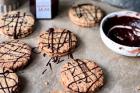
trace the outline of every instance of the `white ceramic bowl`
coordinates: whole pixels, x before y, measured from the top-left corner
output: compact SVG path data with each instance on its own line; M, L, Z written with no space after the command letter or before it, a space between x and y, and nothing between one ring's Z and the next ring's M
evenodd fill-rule
M123 16L127 15L128 16L132 16L140 19L140 14L136 12L132 11L120 11L118 12L114 12L109 14L105 17L103 19L100 26L100 32L102 40L106 46L112 50L113 51L117 53L122 55L129 56L133 57L140 56L140 47L134 47L122 45L118 43L115 42L108 37L105 33L103 29L103 25L105 24L105 20L106 22L108 18L118 15L116 16Z

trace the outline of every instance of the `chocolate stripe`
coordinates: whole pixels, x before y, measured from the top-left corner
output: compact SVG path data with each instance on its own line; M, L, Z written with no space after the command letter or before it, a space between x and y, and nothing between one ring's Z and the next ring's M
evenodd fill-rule
M16 91L14 89L18 86L18 82L14 79L10 77L9 78L10 74L15 73L13 72L8 70L4 68L3 68L1 73L0 74L0 78L3 78L5 80L2 82L5 82L6 86L1 85L4 83L0 82L0 89L5 93L13 93ZM14 82L15 84L11 86L8 85L8 80L10 80Z
M8 63L11 64L12 64L11 70L12 68L14 71L14 67L17 63L21 63L23 62L19 61L21 58L22 60L22 58L27 60L27 62L30 58L30 53L22 52L21 51L21 50L32 51L26 46L28 45L20 43L17 39L16 43L15 41L11 42L13 41L5 43L0 45L0 48L3 48L7 50L8 51L2 52L0 52L0 65L4 65ZM7 61L4 61L3 57L4 59L4 56L8 56L6 55L10 56L10 59L7 59ZM12 47L16 47L13 51ZM9 46L11 47L6 47Z
M89 92L91 88L103 75L102 73L98 78L96 75L96 73L93 73L93 70L100 69L100 67L98 66L91 68L93 69L89 69L89 67L88 67L86 62L84 62L79 59L75 59L74 62L75 60L76 65L70 62L68 62L68 69L67 67L65 71L64 69L61 73L65 73L70 72L72 76L74 81L71 82L67 87L71 90L75 92L81 93L80 89L78 85L79 82L81 81L87 83L91 83L86 92L87 93ZM73 90L72 86L74 85L72 84L75 84L78 90ZM93 80L90 76L91 76L94 75L96 79L97 80ZM76 74L77 69L80 69L81 71L81 73L78 73ZM84 77L80 77L80 75L84 75ZM92 83L90 82L94 82Z
M28 27L32 27L29 25L30 26L26 25L28 20L25 20L25 17L30 15L27 15L24 11L23 16L21 12L18 12L14 14L8 14L4 15L2 19L0 19L4 21L4 25L0 27L0 28L4 29L3 30L7 28L7 32L3 34L6 34L7 36L7 34L12 37L12 35L14 39L18 39L20 35L20 38L23 33L26 35L27 34L28 36L29 32L28 31L26 32L22 32L22 29L21 29L23 26L26 27L24 26ZM12 34L8 34L10 33L9 30L10 32L12 28L14 30ZM23 25L24 23L25 25L26 26Z

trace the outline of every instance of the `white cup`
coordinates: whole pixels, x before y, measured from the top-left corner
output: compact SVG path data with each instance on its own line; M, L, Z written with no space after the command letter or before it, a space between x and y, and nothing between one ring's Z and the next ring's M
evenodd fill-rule
M118 16L132 16L140 19L140 13L139 16L137 12L129 11L120 11L118 12L114 12L109 14L105 17L103 19L101 22L100 28L100 32L102 40L107 47L113 51L117 53L122 55L129 56L133 57L140 56L140 47L136 47L126 46L115 42L108 37L105 33L103 27L105 26L103 26L107 20L107 19L117 15Z

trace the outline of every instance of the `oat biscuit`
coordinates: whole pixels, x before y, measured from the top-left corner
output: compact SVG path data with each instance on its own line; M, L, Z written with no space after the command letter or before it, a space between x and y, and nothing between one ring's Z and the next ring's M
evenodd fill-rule
M29 14L25 12L21 12L15 11L14 12L10 12L1 16L0 19L0 30L2 33L3 34L11 38L16 39L22 38L27 36L32 33L33 29L33 24L34 26L35 21L32 15Z
M15 75L17 74L13 72L13 71L6 68L1 68L0 66L0 93L17 93L19 88L19 80L17 75Z
M69 17L71 21L77 25L84 27L92 27L96 26L96 24L100 22L103 17L103 11L98 7L91 4L79 4L79 5L72 7L69 11Z
M47 55L52 57L53 55L53 57L58 56L62 56L66 55L71 52L76 48L77 44L77 39L75 35L71 32L69 30L58 28L50 28L48 31L44 32L43 31L40 35L39 44L39 50L43 53L47 54Z
M104 82L104 78L102 69L98 66L95 62L87 60L83 60L83 61L79 59L75 59L75 60L69 62L63 65L62 69L61 70L61 74L60 76L61 80L60 80L63 86L70 91L72 92L70 93L92 93L94 92L102 86L103 86Z
M19 69L23 67L27 64L30 59L31 53L31 49L28 45L24 43L19 41L20 40L11 40L13 41L9 41L1 43L0 44L0 66L3 67L9 68L15 70Z

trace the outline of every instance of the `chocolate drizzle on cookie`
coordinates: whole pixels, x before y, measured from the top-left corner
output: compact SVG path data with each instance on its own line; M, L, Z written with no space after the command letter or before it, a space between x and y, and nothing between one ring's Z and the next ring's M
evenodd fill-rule
M90 90L93 85L97 82L99 81L99 80L103 75L104 74L100 74L100 76L96 76L96 73L94 73L94 70L99 69L99 66L97 66L91 69L87 66L87 63L79 59L75 59L74 61L75 63L68 62L67 65L68 63L68 68L67 69L62 71L61 73L66 73L70 72L72 77L73 77L73 80L75 81L73 81L67 86L69 90L70 89L72 91L80 93L84 93L79 91L81 90L80 89L78 85L79 83L84 82L87 84L87 83L91 84L90 83L92 84L90 85L85 93L87 93L92 92ZM97 80L93 80L90 76L91 76L94 75L96 79ZM73 88L73 85L76 85L77 89L78 90L74 90ZM77 69L80 69L81 70L81 74L80 72L78 73L76 73ZM80 75L84 75L84 77L80 77ZM101 70L100 68L99 72Z
M69 52L67 53L71 52L72 48L71 50L72 46L72 43L75 42L76 44L76 41L72 40L72 33L68 30L64 29L62 32L58 32L53 29L55 28L50 28L48 31L49 36L48 39L48 43L46 43L48 48L52 50L51 51L50 53L55 54L61 54L61 52L59 51L63 46L64 48L64 44L68 43L69 46L68 47L69 50L65 52ZM58 42L55 42L55 39L58 39ZM58 37L54 37L57 35L60 35Z
M73 35L69 30L63 29L63 31L57 31L57 29L51 28L44 34L40 35L40 38L43 39L47 39L48 42L40 42L40 44L42 44L41 50L43 51L44 48L48 48L46 49L50 50L47 54L52 56L50 60L48 61L46 66L49 66L51 69L51 66L52 68L51 63L55 63L57 64L62 62L65 60L61 60L61 56L66 55L71 53L76 46L77 41L73 39L72 40L72 35ZM62 48L65 48L65 44L67 48L65 51L61 51ZM48 37L43 36L46 34L48 34ZM76 45L73 45L74 44Z
M22 62L22 60L25 61L25 60L27 61L29 60L31 55L30 52L31 51L29 47L24 43L22 43L18 40L11 40L13 41L4 42L0 44L0 46L1 50L4 49L5 51L0 51L0 66L5 67L9 68L13 70L17 69L18 67L22 68L21 67L25 65L26 64ZM4 57L8 56L6 60ZM7 66L8 63L8 67Z
M7 32L3 34L5 34L9 36L15 38L13 39L17 39L22 36L21 28L26 26L27 28L27 25L24 25L28 23L26 21L28 20L23 19L27 16L30 16L25 13L18 12L14 14L7 14L3 16L2 20L4 21L4 25L0 27L1 28L4 30L5 29L7 29ZM13 31L11 34L10 31ZM26 34L30 33L28 32L29 33L24 33Z
M47 39L47 42L40 42L40 44L42 44L41 50L43 51L44 48L46 48L51 51L47 51L47 54L49 54L54 57L55 56L61 55L59 56L70 53L73 49L74 48L76 47L77 40L72 39L72 35L73 35L70 31L65 29L61 32L54 29L55 28L50 28L47 32L41 35L40 34L40 38L44 40L45 39ZM62 48L66 48L65 47L64 45L66 44L67 49L64 50L66 51L61 51ZM44 35L48 34L48 37L47 37Z
M2 68L2 72L0 72L0 78L4 79L4 81L1 81L0 84L0 90L4 91L2 92L5 93L15 93L16 89L18 85L18 83L14 78L10 77L10 74L15 73L13 71L5 69L6 68ZM10 86L12 85L9 85L8 80L12 81L13 83L14 81L14 85Z
M86 21L93 21L97 22L100 21L97 14L100 13L99 10L99 8L95 6L94 6L91 4L82 4L78 5L72 8L76 11L75 12L77 17L79 18L83 17L85 20ZM86 7L87 7L87 8L86 9ZM90 7L90 8L89 9L89 7Z

